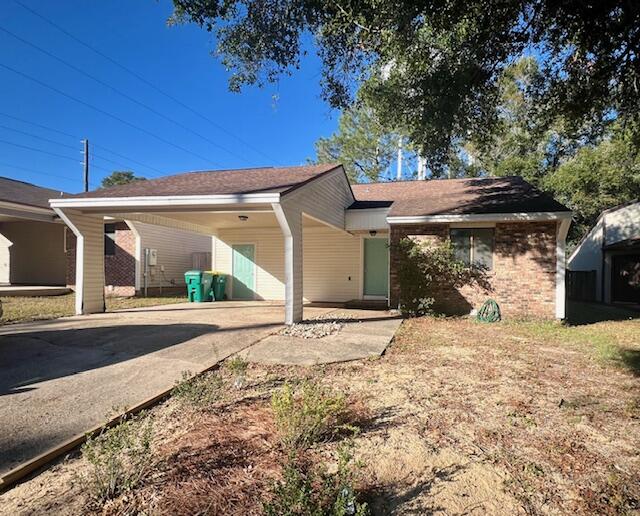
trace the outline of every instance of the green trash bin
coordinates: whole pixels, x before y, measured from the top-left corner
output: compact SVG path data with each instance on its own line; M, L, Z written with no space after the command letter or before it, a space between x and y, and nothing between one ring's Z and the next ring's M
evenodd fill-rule
M213 296L215 301L220 301L224 300L225 296L226 284L226 274L218 274L214 276L213 283Z
M186 272L185 273L185 281L187 288L188 298L190 302L206 302L211 300L212 274L197 270L191 270Z

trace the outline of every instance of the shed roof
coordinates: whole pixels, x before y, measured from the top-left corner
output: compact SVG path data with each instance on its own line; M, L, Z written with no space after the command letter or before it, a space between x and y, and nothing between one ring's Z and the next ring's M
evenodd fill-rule
M176 196L203 195L221 195L263 193L285 193L339 167L335 164L324 164L290 167L272 167L226 170L214 170L187 172L178 174L99 189L90 192L68 196L76 198L108 198L131 197Z
M0 177L0 201L29 206L43 208L49 208L49 199L60 197L65 193L60 191L41 187L25 182L5 177Z
M373 203L391 202L389 216L422 216L445 215L521 213L570 211L570 210L517 175L507 177L449 179L422 181L405 181L359 184L352 186L356 200L353 207L357 209Z

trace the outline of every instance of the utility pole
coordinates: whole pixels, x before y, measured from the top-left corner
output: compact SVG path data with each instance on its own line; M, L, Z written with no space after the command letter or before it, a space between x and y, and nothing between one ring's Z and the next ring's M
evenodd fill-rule
M84 192L89 192L89 143L88 139L83 140L84 146L84 172L83 176L84 182Z
M398 142L397 161L397 170L396 179L401 181L402 177L402 163L403 159L402 146L402 140L403 140L402 136L399 136Z

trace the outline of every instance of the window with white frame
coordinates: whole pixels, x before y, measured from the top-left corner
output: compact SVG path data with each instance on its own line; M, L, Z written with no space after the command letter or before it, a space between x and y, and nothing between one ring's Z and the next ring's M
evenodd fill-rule
M473 265L481 267L487 270L493 270L494 228L452 228L450 231L450 239L452 243L455 257L459 260L468 265Z

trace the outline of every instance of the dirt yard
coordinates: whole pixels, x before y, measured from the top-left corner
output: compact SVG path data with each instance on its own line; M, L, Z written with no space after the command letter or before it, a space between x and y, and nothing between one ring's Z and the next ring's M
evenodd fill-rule
M154 514L260 514L265 493L282 474L283 453L278 449L270 396L286 379L311 377L347 394L362 416L355 442L355 456L362 461L358 490L373 514L631 514L640 511L640 321L621 321L569 327L555 323L511 322L485 325L468 320L423 318L404 322L387 354L380 359L318 368L249 367L243 388L233 388L233 374L226 370L216 374L224 392L208 407L188 406L175 397L155 408L150 415L154 423L153 466L137 488L105 504L92 504L80 478L90 470L86 460L77 454L0 496L0 514L81 514L90 511L107 514L143 512ZM317 463L335 463L336 440L314 445L311 456Z

